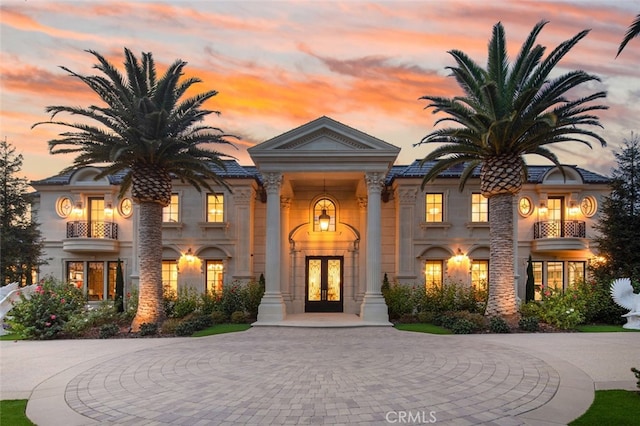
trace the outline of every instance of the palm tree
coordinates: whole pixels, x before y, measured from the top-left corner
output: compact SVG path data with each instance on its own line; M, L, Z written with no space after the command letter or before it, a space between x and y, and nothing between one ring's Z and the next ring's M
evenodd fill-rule
M161 272L162 234L162 209L170 203L173 177L189 183L199 190L205 188L211 190L210 181L227 186L214 170L224 169L221 153L205 148L203 144L231 144L220 129L202 124L204 118L213 111L201 108L205 102L217 94L213 89L181 100L186 91L201 80L193 77L182 79L185 62L177 59L158 79L152 53L143 53L141 62L125 47L124 75L98 52L88 50L98 60L94 67L101 75L82 75L63 67L70 75L80 80L96 93L105 105L84 107L50 106L45 109L51 114L50 121L36 123L33 127L43 124L59 125L72 129L59 134L62 138L49 141L50 154L77 154L72 165L63 172L94 164L107 164L96 179L120 172L125 173L119 195L123 196L130 187L133 200L139 204L139 225L137 239L139 254L139 305L131 327L136 332L142 323L159 323L163 318ZM60 112L83 117L82 122L52 121Z
M510 65L507 57L505 33L501 23L495 24L489 45L487 69L482 68L460 50L449 51L458 65L449 68L465 95L452 98L429 96L420 98L429 101L427 108L434 108L434 113L442 112L448 115L436 121L436 126L442 122L455 122L457 126L433 130L417 144L444 143L424 158L422 162L438 160L424 177L423 186L446 169L459 164L464 165L460 183L460 191L476 169L480 167L480 190L489 201L490 247L488 315L511 315L517 311L514 282L513 213L513 198L521 189L527 174L523 154L537 154L561 166L555 154L548 149L548 145L564 142L578 142L591 146L585 138L593 138L605 146L605 140L584 126L601 126L593 111L608 108L590 103L606 96L606 92L598 92L570 101L566 95L569 90L588 82L599 81L597 77L580 70L549 78L551 71L579 40L586 36L589 31L583 31L562 43L543 59L545 47L535 44L535 39L547 22L541 21L532 30L514 62Z
M623 40L620 45L617 53L616 57L620 55L623 50L630 40L634 38L640 34L640 14L636 16L636 17L628 29Z

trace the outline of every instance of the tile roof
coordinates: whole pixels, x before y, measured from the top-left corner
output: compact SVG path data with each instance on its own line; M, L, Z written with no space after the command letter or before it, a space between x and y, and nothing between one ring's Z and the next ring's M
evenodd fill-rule
M255 179L261 182L261 175L255 166L242 166L234 160L223 160L226 170L212 164L210 167L221 177L225 179ZM421 160L416 160L409 165L393 165L386 178L386 184L392 183L394 179L411 178L422 178L433 166L436 162L427 162L421 165ZM546 173L556 166L551 165L544 166L528 165L528 183L541 183ZM75 171L31 182L35 185L68 185ZM585 183L608 183L610 179L602 175L574 166L570 166L579 172ZM441 173L439 178L448 179L456 179L460 178L464 165L457 165ZM120 185L127 171L122 171L108 177L111 185ZM479 167L473 172L472 177L478 178L480 173ZM102 169L100 166L95 168Z

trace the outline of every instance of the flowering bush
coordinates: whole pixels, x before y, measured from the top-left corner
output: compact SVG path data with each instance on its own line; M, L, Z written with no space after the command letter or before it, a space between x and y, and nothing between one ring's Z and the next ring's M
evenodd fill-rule
M65 324L72 316L81 312L85 302L83 292L72 284L58 282L50 277L39 284L29 299L21 294L20 301L16 301L7 319L13 333L27 339L53 339L61 333Z
M585 318L583 313L585 309L585 299L580 297L580 293L574 289L568 289L564 292L550 288L544 287L542 290L542 300L540 304L540 318L545 322L556 327L563 329L573 329L579 324L583 323Z

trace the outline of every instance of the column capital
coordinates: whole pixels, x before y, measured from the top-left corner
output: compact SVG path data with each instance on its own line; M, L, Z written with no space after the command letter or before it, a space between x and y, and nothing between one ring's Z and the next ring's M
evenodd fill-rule
M366 182L369 194L373 192L380 193L384 185L385 174L378 172L366 172L365 175L365 182Z
M270 172L263 175L263 184L268 194L278 194L281 187L283 178L282 173L278 172Z
M291 198L289 197L281 197L280 200L280 204L282 209L285 210L289 209L291 205Z
M357 200L358 204L361 209L367 209L368 197L364 196L360 196L362 197L358 197Z
M234 188L232 195L234 200L236 204L247 204L253 199L254 195L254 188Z

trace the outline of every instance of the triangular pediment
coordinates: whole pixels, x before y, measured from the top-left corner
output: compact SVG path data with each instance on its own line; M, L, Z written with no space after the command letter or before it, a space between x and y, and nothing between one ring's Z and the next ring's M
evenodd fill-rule
M249 153L258 167L268 164L291 162L310 163L329 163L333 161L345 162L350 160L355 164L375 161L392 164L399 153L400 148L325 116L319 118L248 149Z

